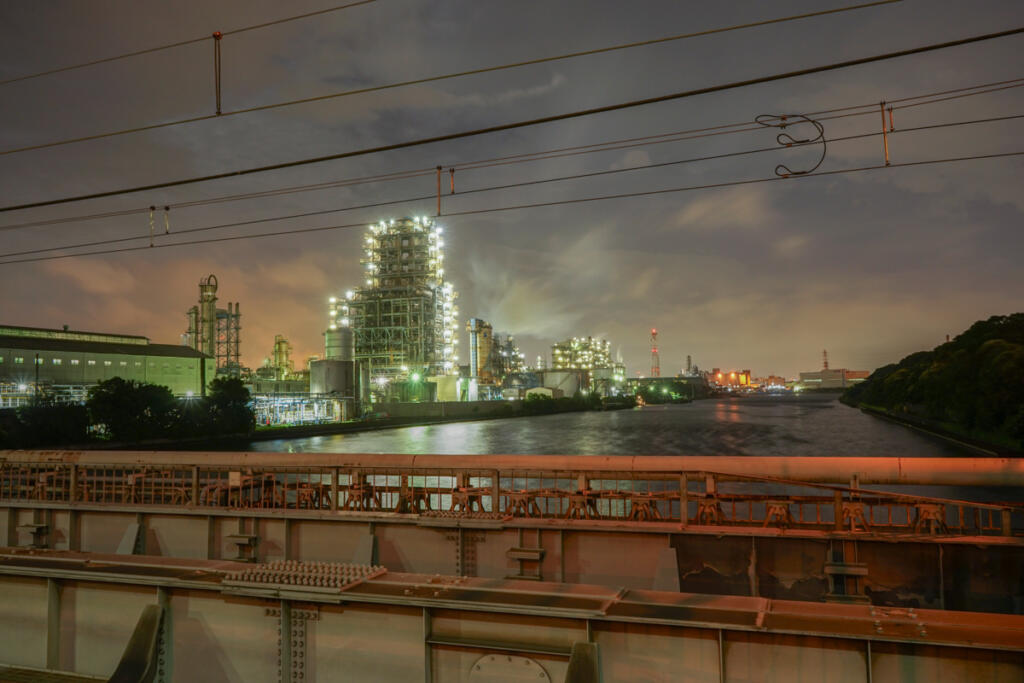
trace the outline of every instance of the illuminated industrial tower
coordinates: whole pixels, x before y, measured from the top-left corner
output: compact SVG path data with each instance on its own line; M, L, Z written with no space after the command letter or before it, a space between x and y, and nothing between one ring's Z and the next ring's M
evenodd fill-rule
M239 304L228 302L226 310L217 308L218 279L212 274L201 279L199 283L200 296L198 305L192 306L186 314L188 321L188 330L183 336L183 344L217 359L217 375L239 376L241 371L240 358L240 319Z
M657 344L657 330L652 327L650 336L651 346L651 377L660 377L660 362Z
M363 242L364 286L347 291L343 302L333 301L329 312L333 326L351 327L354 337L355 361L364 365L375 382L381 382L414 372L436 375L457 374L457 362L455 326L458 313L453 285L444 280L443 229L427 217L407 218L379 222L369 226Z

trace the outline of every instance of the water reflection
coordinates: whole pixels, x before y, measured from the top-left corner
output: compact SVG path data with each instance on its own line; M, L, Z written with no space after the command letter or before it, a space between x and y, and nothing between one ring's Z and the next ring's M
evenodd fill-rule
M796 398L772 398L705 400L686 405L655 406L625 411L579 413L412 427L351 434L251 443L252 451L361 453L458 454L641 455L889 456L917 457L975 455L968 449L874 418L839 403L834 397L807 396Z

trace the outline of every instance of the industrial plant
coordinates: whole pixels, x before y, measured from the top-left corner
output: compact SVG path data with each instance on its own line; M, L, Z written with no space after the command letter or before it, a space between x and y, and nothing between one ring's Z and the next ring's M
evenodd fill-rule
M512 333L497 333L493 324L482 316L460 320L455 287L446 277L444 228L430 216L383 219L368 226L360 244L360 283L328 299L322 356L313 356L298 368L288 336L278 333L261 364L252 370L241 363L241 305L235 301L218 308L219 279L213 273L199 279L197 302L186 311L187 327L179 346L151 344L145 337L26 328L0 328L0 339L6 346L1 357L0 400L7 406L23 405L41 390L67 401L83 401L89 387L115 376L166 385L177 395L200 395L214 377L238 377L249 390L257 424L268 425L345 421L373 415L451 415L461 410L452 404L521 400L537 395L554 399L584 395L603 397L666 391L692 398L706 390L749 391L767 387L829 387L859 380L866 372L828 370L826 354L822 372L802 373L799 386L775 376L754 379L749 370L702 372L687 355L686 366L676 377L661 377L657 329L650 328L651 375L628 378L621 357L613 358L611 341L590 335L572 336L552 344L549 358L540 355L531 367ZM459 332L468 334L465 363L460 363Z

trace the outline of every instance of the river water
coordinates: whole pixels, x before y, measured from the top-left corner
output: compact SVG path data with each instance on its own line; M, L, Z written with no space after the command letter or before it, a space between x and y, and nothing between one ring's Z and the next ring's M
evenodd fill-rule
M631 410L588 412L398 428L350 434L253 442L248 450L286 452L444 454L649 455L828 456L966 456L979 454L964 447L873 417L839 403L834 395L804 395L796 397L765 397L703 400L683 405L650 406Z

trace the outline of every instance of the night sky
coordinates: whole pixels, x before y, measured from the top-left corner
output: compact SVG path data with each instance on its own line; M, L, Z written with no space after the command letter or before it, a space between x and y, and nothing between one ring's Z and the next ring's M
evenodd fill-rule
M826 347L832 366L869 370L943 341L978 319L1019 310L1024 289L1022 156L547 207L444 218L448 276L458 289L461 318L482 317L500 333L514 333L531 363L557 339L580 334L607 338L633 375L649 371L649 328L659 329L662 374L678 373L689 353L697 364L788 375L819 368ZM979 3L907 0L898 4L249 114L0 157L0 205L4 206L282 162L642 98L1024 26L1024 4L1016 0ZM723 3L463 0L443 3L383 1L223 38L223 107L227 110L842 6L843 2L733 2ZM220 302L241 301L243 363L256 367L269 352L275 333L291 340L297 362L321 352L327 297L359 284L361 227L307 234L0 266L0 323L140 334L162 343L178 343L201 276L218 275ZM238 178L0 215L0 226L364 176L747 121L760 114L802 113L870 103L1024 77L1021 35L896 60L502 133ZM0 86L0 150L213 113L212 41ZM110 0L0 4L0 80L274 20L338 4L326 0L144 3ZM770 177L777 163L809 169L821 151L818 147L694 163L443 199L445 212ZM896 111L890 150L893 163L1024 150L1023 120L900 134L900 128L1024 113L1024 87ZM455 173L457 191L772 146L776 130L762 130ZM435 180L425 177L171 210L171 230L432 194ZM0 232L2 253L135 235L148 244L147 214ZM435 212L433 199L406 204L235 228L198 237L366 222ZM830 144L820 172L882 163L882 141L872 137ZM879 114L823 122L827 138L879 131Z

